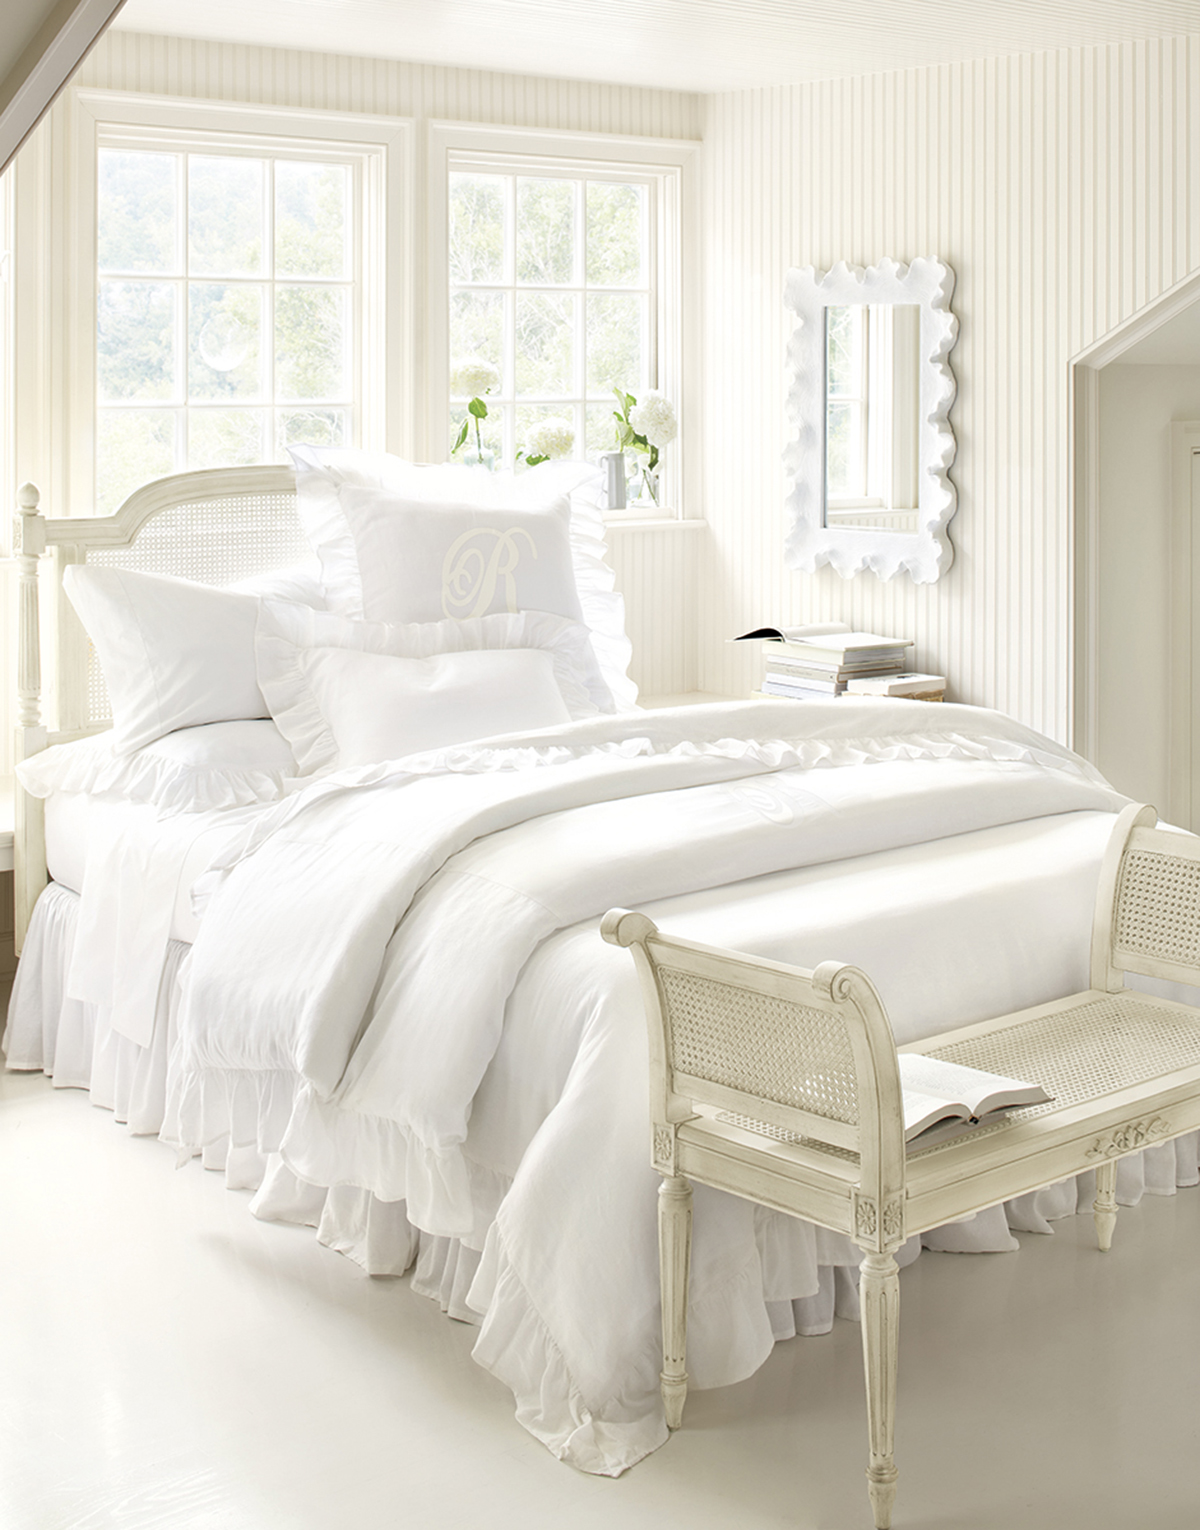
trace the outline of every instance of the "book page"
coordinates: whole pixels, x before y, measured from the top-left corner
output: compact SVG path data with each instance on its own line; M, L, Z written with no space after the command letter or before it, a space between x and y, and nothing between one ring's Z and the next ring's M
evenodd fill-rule
M906 1093L911 1089L963 1105L971 1115L976 1116L1005 1106L1043 1103L1052 1099L1040 1085L913 1053L901 1053L898 1058L901 1084Z
M967 1106L919 1090L904 1087L903 1098L904 1135L906 1143L938 1121L955 1119L970 1122L970 1112Z

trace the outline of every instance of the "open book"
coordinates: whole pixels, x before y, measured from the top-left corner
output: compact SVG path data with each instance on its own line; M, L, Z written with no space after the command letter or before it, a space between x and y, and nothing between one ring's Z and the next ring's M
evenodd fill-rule
M790 642L803 642L822 637L852 634L852 628L842 623L833 622L824 624L818 623L788 627L780 626L763 626L741 634L731 641L766 640L774 640Z
M922 1143L941 1140L967 1130L982 1120L1010 1108L1050 1102L1052 1097L1038 1085L914 1053L900 1053L898 1059L903 1098L905 1142L921 1137Z

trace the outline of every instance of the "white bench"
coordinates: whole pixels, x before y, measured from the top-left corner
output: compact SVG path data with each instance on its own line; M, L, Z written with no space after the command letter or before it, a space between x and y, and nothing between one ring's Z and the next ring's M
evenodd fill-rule
M1131 805L1118 816L1101 872L1094 923L1090 990L903 1048L1041 1084L1055 1098L936 1145L904 1144L897 1051L882 1003L865 973L832 961L811 972L663 936L645 915L613 909L601 926L607 941L632 948L640 974L650 1028L652 1161L663 1176L659 1206L664 1358L661 1388L669 1427L679 1427L686 1393L686 1324L692 1178L849 1235L862 1248L861 1297L869 1431L868 1485L877 1528L889 1527L897 1474L893 1452L899 1301L896 1250L906 1238L1093 1167L1097 1172L1096 1225L1101 1249L1109 1248L1116 1219L1116 1159L1200 1126L1200 1009L1124 989L1126 971L1200 985L1200 837L1156 830L1154 809Z

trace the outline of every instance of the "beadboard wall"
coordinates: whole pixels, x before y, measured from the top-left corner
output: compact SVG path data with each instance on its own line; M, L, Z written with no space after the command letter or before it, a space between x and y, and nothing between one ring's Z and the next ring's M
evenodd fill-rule
M708 691L741 693L755 676L755 657L728 648L725 637L766 620L836 620L916 639L916 664L949 675L951 698L996 706L1064 741L1071 734L1073 538L1070 493L1070 362L1078 353L1200 265L1200 36L1054 52L708 98L705 124L706 440L703 479L711 541L701 591L699 686ZM781 297L787 267L919 256L939 256L955 269L960 336L955 352L958 514L950 525L957 560L937 585L790 572L782 560L784 315Z
M429 120L471 121L501 125L689 139L700 137L702 98L692 94L425 65L377 59L210 42L109 31L83 65L76 81L91 87L322 110L412 117L419 127Z

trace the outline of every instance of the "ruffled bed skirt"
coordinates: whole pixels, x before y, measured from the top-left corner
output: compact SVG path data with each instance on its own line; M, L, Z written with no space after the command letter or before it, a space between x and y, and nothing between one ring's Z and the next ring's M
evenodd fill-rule
M661 1417L624 1422L614 1434L582 1407L561 1354L505 1257L502 1215L467 1242L422 1233L409 1222L404 1201L387 1201L353 1184L311 1184L279 1152L299 1094L299 1081L281 1073L243 1081L243 1087L207 1089L200 1103L204 1165L225 1175L227 1188L254 1191L249 1207L256 1217L312 1226L321 1243L351 1258L371 1275L400 1275L412 1269L412 1286L454 1318L482 1326L475 1357L508 1384L517 1396L519 1420L560 1457L585 1470L615 1475L663 1441ZM80 904L76 895L52 884L35 908L12 994L5 1048L9 1069L44 1071L58 1087L81 1087L135 1134L160 1135L166 1118L179 970L190 948L174 941L167 952L151 1042L144 1048L113 1032L105 1009L66 998L63 988ZM758 1208L755 1221L758 1258L738 1285L755 1287L721 1293L722 1312L696 1330L723 1335L723 1353L690 1364L697 1386L739 1379L761 1360L763 1321L775 1340L827 1332L836 1316L858 1318L856 1267L861 1254L848 1239ZM1095 1175L1085 1174L909 1241L898 1260L910 1264L922 1247L951 1252L1004 1252L1019 1247L1011 1231L1051 1232L1051 1221L1091 1208ZM1200 1132L1120 1160L1117 1199L1123 1205L1200 1183ZM498 1205L505 1186L491 1182L486 1200Z

